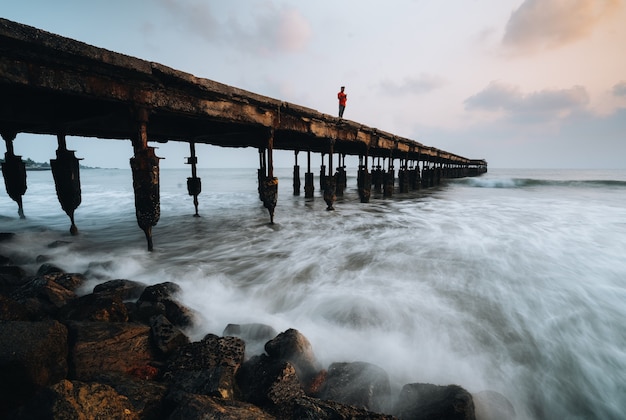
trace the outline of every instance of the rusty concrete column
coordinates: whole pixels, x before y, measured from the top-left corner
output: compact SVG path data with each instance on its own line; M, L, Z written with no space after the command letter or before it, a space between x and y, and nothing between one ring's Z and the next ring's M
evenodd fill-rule
M300 194L300 189L301 185L300 178L300 168L298 164L298 155L299 151L297 150L295 151L294 152L295 158L295 162L293 170L293 195L295 196L299 196Z
M25 218L23 207L22 197L25 193L27 189L25 163L22 161L21 156L14 155L13 141L16 137L17 133L14 131L3 131L1 135L6 144L5 160L2 164L2 172L7 193L18 205L18 214L21 219Z
M383 195L385 197L391 197L394 191L395 177L395 172L393 162L393 157L390 156L389 159L387 172L384 174Z
M265 208L267 208L270 216L270 224L274 224L274 212L277 201L278 187L278 179L273 174L273 155L272 157L274 134L274 130L272 127L269 134L267 152L267 172L264 171L262 180L260 180L260 191L262 200Z
M190 142L190 157L188 158L186 163L191 165L192 176L187 178L187 186L188 194L193 197L193 201L195 209L194 217L199 217L198 208L199 203L198 200L198 196L201 192L201 178L197 177L197 159L195 149L195 142Z
M377 160L377 164L376 169L372 171L372 180L374 188L374 190L379 194L382 190L383 181L384 175L384 170L382 169L381 162L381 157L379 156ZM384 158L383 160L383 167L384 165Z
M336 177L332 174L333 168L334 141L331 141L330 146L328 171L329 171L328 175L325 179L324 188L324 199L327 205L327 211L334 210L333 204L336 200Z
M347 178L345 168L345 154L338 154L338 165L336 173L336 196L343 196L344 191L347 185Z
M304 186L305 194L305 198L314 198L314 176L311 170L311 152L307 150L307 171L305 175L305 188Z
M155 148L148 146L147 124L148 120L148 110L143 108L137 110L135 114L137 126L137 132L132 141L134 152L134 157L130 159L130 164L132 171L135 200L136 216L139 227L143 230L147 241L147 246L149 251L153 251L152 227L156 225L160 217L159 163L159 159L155 154Z
M361 203L368 203L370 199L371 195L372 176L368 172L367 168L368 164L367 160L368 158L366 154L364 162L362 154L359 157L359 166L357 180L357 184L359 197Z
M320 190L323 192L325 188L326 172L326 167L324 164L324 159L325 153L321 153L321 158L320 175L319 180L320 186Z
M57 134L58 146L56 153L56 159L51 159L50 163L55 185L57 196L62 208L69 217L71 222L70 233L75 236L78 232L74 219L74 212L81 202L81 190L79 168L79 159L75 157L74 152L67 150L65 134L61 133Z

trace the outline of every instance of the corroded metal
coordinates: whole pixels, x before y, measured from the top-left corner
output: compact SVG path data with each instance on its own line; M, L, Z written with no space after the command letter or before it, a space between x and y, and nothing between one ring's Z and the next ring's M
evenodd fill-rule
M4 133L3 131L2 136L5 141L7 150L5 154L5 158L2 164L2 172L7 193L18 205L18 214L21 219L25 218L23 207L22 197L25 193L27 189L25 163L22 161L21 156L14 155L13 142L16 136L16 132Z
M81 202L81 191L79 167L79 159L75 156L74 152L66 149L65 134L58 134L58 148L56 152L56 159L51 159L50 163L55 185L57 196L62 208L69 217L71 222L70 233L74 235L78 234L78 230L75 224L74 216L74 212Z
M270 224L274 224L274 213L277 202L278 190L278 178L274 177L265 177L261 184L261 189L262 199L264 207L268 210L270 217Z

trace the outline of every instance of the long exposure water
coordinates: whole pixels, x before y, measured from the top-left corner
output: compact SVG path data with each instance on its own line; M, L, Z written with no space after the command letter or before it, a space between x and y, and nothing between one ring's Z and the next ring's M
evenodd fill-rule
M518 419L619 419L626 414L626 171L493 170L481 177L448 181L439 187L384 199L374 195L369 205L358 202L355 177L348 177L348 189L331 212L327 212L316 181L315 200L292 196L291 169L276 170L281 184L274 226L258 199L255 169L199 169L203 184L199 218L193 217L193 203L186 191L187 170L161 170L161 218L154 230L155 252L147 252L145 239L136 222L130 170L82 170L82 204L75 213L80 236L69 236L69 220L58 204L50 171L29 172L24 205L27 220L17 218L17 205L0 191L0 231L17 232L17 239L0 245L0 252L33 272L39 267L34 256L45 254L67 271L87 273L89 281L84 293L103 280L125 278L152 284L172 280L183 287L182 301L199 314L198 325L187 333L195 340L210 332L220 336L227 323L264 322L279 331L295 327L309 339L320 362L326 367L333 362L368 361L387 370L397 391L405 383L459 384L473 393L489 389L505 395L514 405ZM49 243L60 240L71 243L65 247L49 248Z

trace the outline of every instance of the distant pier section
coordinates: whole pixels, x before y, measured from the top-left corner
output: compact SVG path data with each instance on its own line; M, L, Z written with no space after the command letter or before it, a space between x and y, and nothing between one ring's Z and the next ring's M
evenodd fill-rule
M351 121L324 114L312 109L260 95L186 73L155 63L113 52L0 18L0 133L6 144L5 160L2 169L8 195L18 203L18 212L23 218L22 197L26 191L26 173L21 157L14 154L13 143L19 133L29 133L55 135L58 141L57 157L50 162L59 201L71 220L71 232L75 234L74 212L80 204L80 183L78 159L65 145L65 136L74 136L124 140L132 142L133 154L130 158L138 224L145 233L149 249L152 249L152 227L156 225L160 215L159 182L159 160L149 142L177 141L189 143L191 175L187 180L188 192L193 197L197 215L201 182L196 173L196 144L208 144L223 147L253 147L259 150L259 197L268 211L272 222L277 201L278 181L274 176L272 150L293 150L295 159L293 184L295 196L300 194L299 152L307 157L304 190L306 198L314 197L314 178L310 163L311 153L322 153L319 183L328 210L332 210L336 198L345 188L345 155L359 156L358 189L361 202L369 202L371 189L382 191L386 196L435 185L442 179L479 175L487 171L487 161L480 159L470 159Z

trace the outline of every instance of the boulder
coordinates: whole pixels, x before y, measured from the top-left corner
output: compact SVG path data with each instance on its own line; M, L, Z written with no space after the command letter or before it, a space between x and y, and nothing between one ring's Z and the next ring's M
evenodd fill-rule
M206 419L235 420L273 420L275 417L261 410L260 408L248 403L232 400L226 400L205 395L200 395L181 392L172 392L166 399L167 404L171 407L171 413L167 418L171 420Z
M110 280L95 286L93 290L93 294L113 294L119 296L122 300L137 299L139 298L146 287L145 283L123 279L117 279L115 280Z
M241 391L243 400L256 405L273 409L287 403L294 398L301 397L305 395L293 365L285 361L273 359L265 355L259 355L251 358L243 364L237 375L237 382Z
M173 298L183 290L176 283L170 282L165 282L146 287L139 298L138 302L159 302L165 299L169 299Z
M54 265L49 263L43 263L39 268L36 274L38 276L43 276L51 274L64 273L65 271L57 266Z
M503 395L494 391L485 390L472 395L475 407L475 412L477 420L495 420L504 419L511 420L516 418L516 413L513 404Z
M79 273L67 273L59 272L45 275L46 278L55 282L68 290L75 291L86 282L86 277Z
M246 348L246 359L254 355L259 355L264 353L264 345L270 340L276 337L278 333L273 327L264 324L256 323L252 323L248 324L228 324L224 330L222 336L232 336L241 338L245 342Z
M172 387L192 393L219 397L225 399L232 399L239 394L235 377L243 361L245 346L242 340L235 337L219 337L210 334L198 342L194 342L178 348L167 360L163 375L164 379L171 383Z
M429 384L416 383L405 385L401 391L393 413L401 420L407 419L416 420L476 420L473 400L471 394L461 387L456 385L440 386Z
M295 369L299 378L305 386L314 379L321 369L313 352L311 344L305 336L295 329L288 329L265 344L265 350L271 358L283 361L287 361L291 363Z
M110 372L131 375L137 372L152 371L159 360L150 342L150 327L141 324L109 322L81 322L71 321L67 323L70 336L69 361L69 378L84 381L90 381L104 373Z
M142 420L156 420L164 418L163 413L164 409L164 399L169 387L163 383L151 380L141 380L137 378L117 373L107 373L98 376L96 382L108 385L115 389L117 393L128 398L133 407L133 411L137 413Z
M68 371L67 357L68 347L68 332L65 326L56 321L31 322L15 321L0 322L0 370L2 377L0 381L0 415L8 407L14 407L22 403L33 395L37 390L66 378Z
M38 393L24 406L10 414L8 419L15 420L46 419L125 419L132 420L140 418L128 398L119 394L110 386L98 383L85 383L77 381L62 380L62 381Z
M170 354L175 350L182 346L189 344L189 339L181 330L176 327L163 315L158 315L151 318L150 322L151 334L150 336L155 347L165 356Z
M332 401L326 401L304 396L292 399L288 403L281 406L277 412L277 417L285 419L304 419L327 420L398 420L390 415L382 414L351 406Z
M182 328L192 326L196 315L189 309L175 300L174 298L181 290L177 284L170 282L166 282L146 287L137 301L135 315L139 321L147 323L153 316L161 314L165 315L171 323Z
M26 321L30 320L30 315L28 311L24 305L19 303L13 299L0 293L0 321Z
M65 320L84 321L117 322L127 322L129 318L127 307L119 296L115 295L101 294L89 294L76 299L69 303L59 310L58 317Z
M326 379L320 390L319 399L330 400L377 412L386 412L390 410L390 400L391 388L388 374L381 368L373 364L362 362L355 362L351 363L334 363L330 365Z
M31 311L37 312L41 313L41 317L48 316L55 316L58 309L73 300L78 296L72 291L65 288L49 278L45 276L38 276L29 280L23 285L15 290L11 295L12 298L21 303L27 304Z

